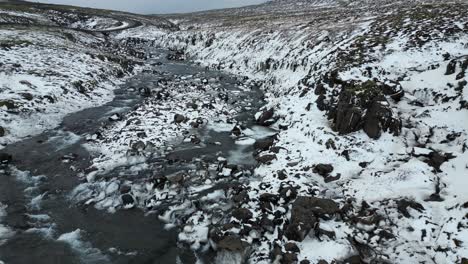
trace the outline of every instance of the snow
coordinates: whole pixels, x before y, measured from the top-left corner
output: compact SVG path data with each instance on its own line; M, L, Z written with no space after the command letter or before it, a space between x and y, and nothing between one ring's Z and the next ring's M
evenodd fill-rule
M99 249L92 247L90 243L83 241L83 231L78 229L71 232L60 235L57 239L57 241L63 242L68 244L74 250L79 253L82 261L86 263L110 263L108 257L102 253Z

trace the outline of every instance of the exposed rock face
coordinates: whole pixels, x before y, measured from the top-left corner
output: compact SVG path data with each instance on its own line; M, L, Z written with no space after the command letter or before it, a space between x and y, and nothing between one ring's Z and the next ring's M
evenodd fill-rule
M339 212L339 208L337 204L332 200L313 197L307 197L301 196L296 199L292 206L291 217L291 224L286 228L285 235L288 239L298 241L302 241L309 232L314 229L318 222L320 217L324 217L335 214Z
M254 145L254 149L258 151L265 151L269 149L274 143L275 138L273 137L266 137L268 138L259 139L255 141Z
M11 162L13 158L12 157L12 156L6 153L0 153L0 164L3 163L3 164L7 164Z
M258 117L256 120L257 122L257 124L264 126L268 126L274 123L274 118L273 120L274 114L274 110L275 109L271 108L267 110L262 112Z
M333 122L333 129L341 134L346 134L363 129L371 138L378 139L383 131L389 132L396 136L400 134L402 126L402 121L395 117L384 94L388 94L393 96L394 100L398 101L403 97L404 93L399 86L390 86L376 83L371 81L360 84L350 83L344 84L339 96L338 101L334 107L329 111L329 117Z
M401 120L394 118L392 111L389 107L387 101L374 101L369 109L368 109L364 118L364 124L363 128L369 137L376 139L380 138L382 131L387 131L391 133L396 136L399 135L402 128L402 124Z

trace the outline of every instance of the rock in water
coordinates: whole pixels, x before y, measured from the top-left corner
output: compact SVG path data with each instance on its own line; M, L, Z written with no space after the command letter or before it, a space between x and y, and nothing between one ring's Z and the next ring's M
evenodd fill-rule
M4 164L8 164L13 160L12 155L5 153L0 153L0 163Z

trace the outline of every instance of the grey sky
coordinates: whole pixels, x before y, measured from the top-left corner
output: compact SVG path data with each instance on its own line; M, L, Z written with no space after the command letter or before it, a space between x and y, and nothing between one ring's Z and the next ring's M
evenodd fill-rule
M70 5L120 10L145 14L170 13L188 12L221 8L236 7L266 2L266 0L30 0L33 2L38 2Z

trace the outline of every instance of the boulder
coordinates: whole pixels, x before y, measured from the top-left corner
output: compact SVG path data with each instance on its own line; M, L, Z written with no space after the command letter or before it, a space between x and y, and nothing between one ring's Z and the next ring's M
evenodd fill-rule
M264 111L256 118L257 125L258 124L262 126L268 126L274 123L273 116L274 118L274 109L272 108L269 109Z
M127 193L125 195L124 193L121 197L122 202L124 206L133 206L135 202L135 200L133 196L131 194Z
M0 127L0 137L4 137L6 133L5 129L1 126Z
M0 153L0 163L3 164L8 164L13 160L12 155L5 153Z
M245 222L252 218L253 214L252 213L249 209L243 208L237 208L239 209L235 209L232 213L232 216L239 220L243 222Z
M318 174L324 177L328 176L334 169L332 165L330 164L318 164L314 166L313 172Z
M450 75L455 73L456 71L457 61L455 60L453 60L449 62L446 68L445 76L446 75Z
M258 151L265 151L269 149L274 143L274 137L266 137L268 138L259 139L255 141L254 145L254 149Z
M313 197L309 197L299 196L293 204L291 218L292 222L302 222L306 223L316 222L316 217L321 217L327 215L332 215L338 213L340 210L337 203L330 199L326 199Z
M239 237L233 235L229 235L222 238L221 239L217 244L218 249L226 250L236 252L242 251L245 249L246 245L246 243L242 241Z
M264 155L259 155L255 157L257 158L255 158L258 163L264 164L269 163L277 158L276 155L272 154L266 154Z
M177 123L181 123L185 121L185 116L184 116L180 114L176 114L174 117L174 122Z
M363 128L367 135L371 138L376 139L380 138L382 130L387 131L391 133L396 136L400 134L402 128L402 124L401 120L393 117L393 113L389 106L387 102L383 101L376 100L372 102L370 109L369 107L364 118L364 123Z

